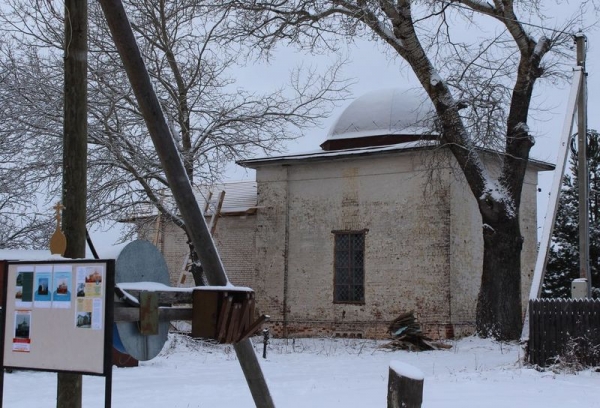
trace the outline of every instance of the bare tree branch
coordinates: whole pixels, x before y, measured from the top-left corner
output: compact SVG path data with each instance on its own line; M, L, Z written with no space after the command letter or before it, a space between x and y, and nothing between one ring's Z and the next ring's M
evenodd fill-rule
M285 141L295 138L327 116L336 103L347 96L349 82L340 79L340 65L334 66L325 76L309 70L298 71L288 84L282 84L270 92L247 92L236 85L233 73L251 51L248 41L229 42L226 30L231 21L229 10L193 0L181 0L176 2L143 0L125 2L164 111L169 120L188 176L198 184L209 183L220 178L225 165L233 160L245 158L257 151L268 152L279 150ZM2 110L0 133L10 148L0 153L11 173L20 172L27 181L27 191L46 191L56 196L61 164L63 17L54 11L51 4L41 0L10 0L0 11L0 22L11 30L0 45L0 97L7 108ZM122 220L137 212L151 208L185 228L176 210L160 198L168 185L118 57L97 3L89 6L90 25L89 80L89 173L88 223Z

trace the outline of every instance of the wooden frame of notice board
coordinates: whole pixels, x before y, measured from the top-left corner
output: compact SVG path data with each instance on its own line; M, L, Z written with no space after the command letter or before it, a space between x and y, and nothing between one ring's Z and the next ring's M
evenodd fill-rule
M106 377L105 396L105 407L110 407L112 374L112 352L114 284L114 260L78 260L39 261L10 261L0 262L0 272L3 276L3 286L0 346L0 359L2 371L0 375L0 398L3 398L4 368L71 373Z

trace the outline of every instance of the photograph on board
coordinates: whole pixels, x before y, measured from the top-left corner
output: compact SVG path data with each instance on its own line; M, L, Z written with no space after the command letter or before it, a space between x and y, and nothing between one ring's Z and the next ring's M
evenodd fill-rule
M15 307L23 307L27 308L32 306L33 296L33 286L34 276L33 267L24 267L19 269L16 279L15 298Z
M42 265L35 268L34 283L34 308L51 308L52 292L51 288L52 278L52 266Z
M71 270L64 270L67 268L63 268L59 270L55 266L54 275L54 289L52 299L52 308L71 308L72 278L72 274Z
M30 352L30 347L31 341L30 337L31 325L31 311L15 311L15 317L13 343L12 350L16 352Z

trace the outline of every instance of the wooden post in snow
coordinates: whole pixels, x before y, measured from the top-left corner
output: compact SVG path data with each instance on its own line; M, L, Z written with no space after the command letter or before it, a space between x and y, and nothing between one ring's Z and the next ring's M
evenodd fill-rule
M388 391L387 400L387 408L421 408L423 397L423 389L424 377L422 372L415 367L398 361L391 361L389 369Z
M223 286L229 284L228 278L205 221L204 215L200 209L189 179L181 161L178 151L156 95L121 0L99 0L114 42L120 55L140 109L162 165L179 210L187 228L188 234L196 250L209 284L213 286ZM259 363L250 340L246 339L234 345L235 350L256 406L260 408L275 408Z
M65 0L64 88L63 162L62 202L64 206L62 228L67 241L64 258L84 258L86 245L87 160L87 36L88 32L87 1L75 0ZM57 390L57 408L82 408L82 378L81 374L58 373Z

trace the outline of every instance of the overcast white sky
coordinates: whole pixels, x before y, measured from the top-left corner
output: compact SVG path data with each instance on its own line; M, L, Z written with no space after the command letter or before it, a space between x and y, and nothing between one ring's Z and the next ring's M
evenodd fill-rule
M353 99L371 90L394 87L406 88L418 86L413 73L396 59L390 59L381 46L366 40L358 40L348 51L349 62L343 71L346 77L355 79L355 83L351 88ZM530 119L529 125L532 132L537 135L537 140L532 152L533 158L556 163L561 129L562 129L570 87L567 82L559 86L541 85L536 88L537 97L535 102L540 103L549 110L535 115L540 120ZM329 63L326 57L313 57L290 48L281 47L269 64L257 63L236 72L237 86L256 90L277 88L285 81L290 70L299 64L325 69ZM598 29L591 28L583 32L588 38L588 57L587 64L589 96L588 101L588 128L600 129L600 97L593 92L600 87L600 37ZM324 120L321 128L315 128L307 131L305 136L287 145L288 152L315 150L325 139L328 131L344 108L350 103L351 99L339 106L328 119ZM559 7L549 1L545 4L552 4L547 11L549 17L540 23L547 27L558 27L565 17L573 14L580 5L580 1L572 1ZM546 212L548 195L553 176L552 171L540 174L540 187L538 211L540 215ZM227 174L228 180L254 179L254 172L232 164ZM574 32L597 23L598 17L597 13L589 12L580 23L572 28ZM93 237L103 245L111 244L117 234L103 234L93 233ZM572 52L573 67L575 65L575 47ZM538 222L541 226L542 221L541 215Z
M374 89L395 87L406 88L419 86L414 74L405 65L401 65L399 59L392 60L385 52L383 46L367 40L358 40L349 50L349 62L344 72L348 78L354 78L356 83L351 87L354 98ZM566 82L558 87L537 84L536 91L537 97L535 101L550 109L546 112L536 114L541 120L531 119L529 124L532 131L539 137L533 149L533 156L538 159L555 162L558 146L559 134L563 123L570 86ZM312 57L298 52L290 47L279 51L269 65L259 64L240 71L237 78L240 85L258 89L274 87L274 78L285 80L288 71L298 63L326 66L327 60L322 57ZM589 29L584 32L588 38L588 86L590 90L588 127L600 130L600 118L594 113L600 110L600 97L595 97L594 89L600 89L600 37L598 29ZM325 138L328 130L351 100L344 102L324 123L322 129L316 128L307 132L307 136L289 144L289 151L314 150ZM579 0L561 7L555 6L555 19L550 18L544 21L544 26L557 27L565 16L574 13L578 6ZM582 25L586 27L596 23L599 16L594 13L588 13L586 21L582 21ZM576 51L573 46L572 54L573 66L575 66ZM579 31L580 26L573 26L573 32Z
M359 40L349 50L350 62L344 71L347 76L355 79L356 83L351 88L354 98L374 89L395 87L406 88L419 86L414 74L397 59L393 60L384 51L383 46L367 40ZM536 112L529 122L530 129L536 136L536 143L532 151L532 158L549 162L556 163L560 139L567 108L567 102L570 90L570 83L564 83L557 86L537 83L535 104L540 104L547 110ZM588 128L600 130L600 97L594 91L600 88L600 35L597 27L590 27L598 22L598 14L590 11L571 29L576 32L583 28L588 40L587 60L588 84ZM283 73L300 60L304 63L325 64L323 57L312 58L289 48L279 52L270 66L257 65L242 72L239 81L257 86L269 87L273 78L284 77ZM315 128L307 132L306 136L288 144L288 152L315 150L325 140L328 130L351 100L340 105L337 109L323 124L323 128ZM551 1L545 2L547 19L538 23L549 28L560 27L565 18L573 15L581 5L581 1L564 2L560 6ZM542 190L538 196L538 225L542 226L553 176L553 172L540 173L539 186ZM229 174L230 179L254 178L253 172L233 165ZM572 65L576 66L576 51L573 45L572 54ZM465 31L469 35L482 35L476 31L472 33Z

